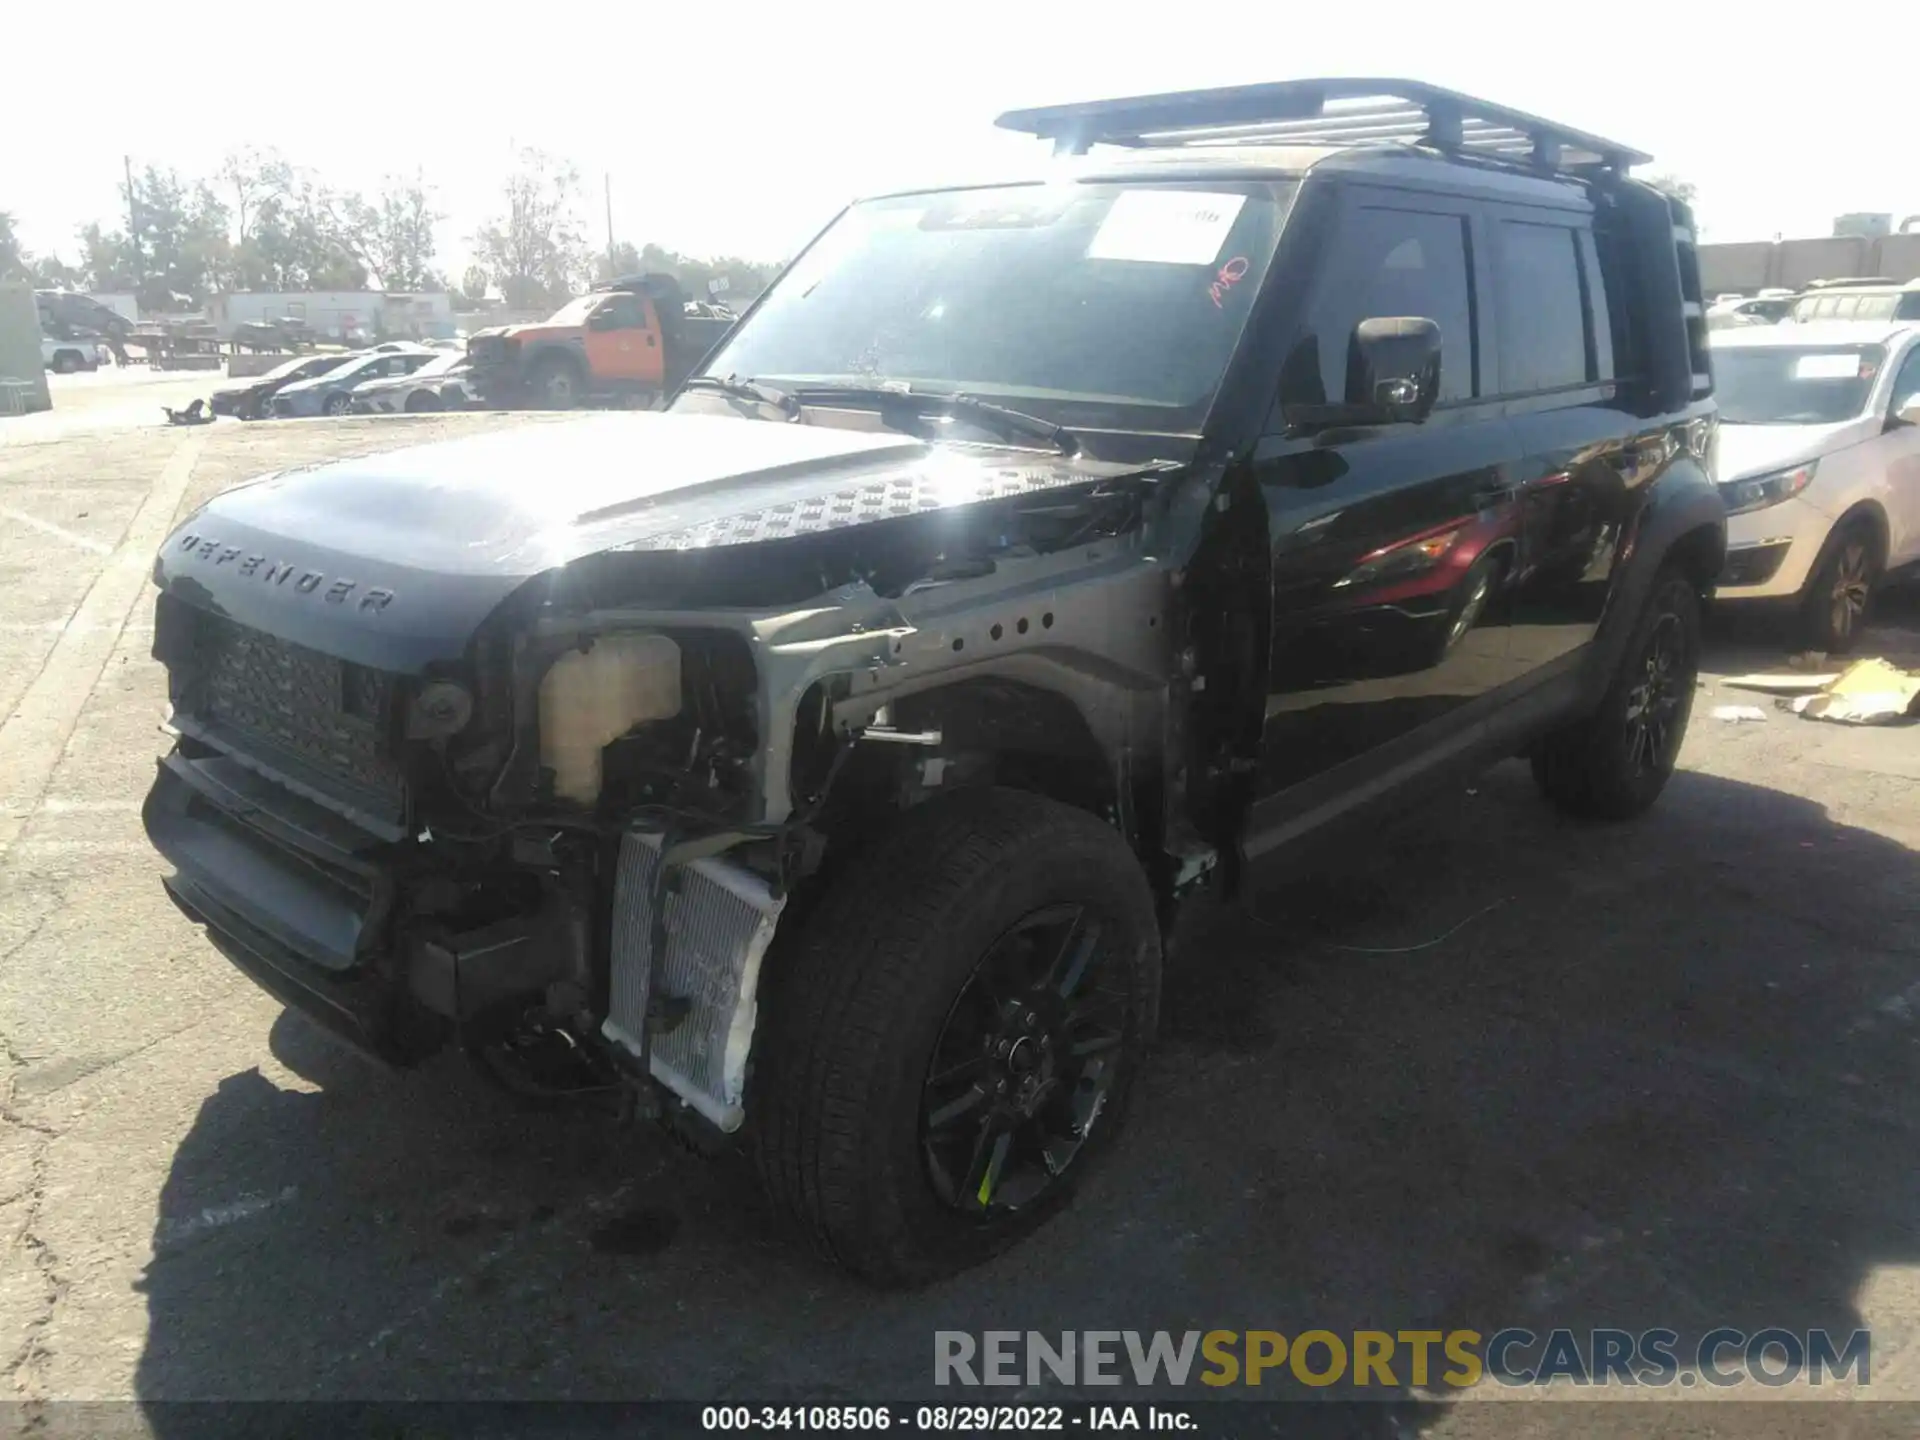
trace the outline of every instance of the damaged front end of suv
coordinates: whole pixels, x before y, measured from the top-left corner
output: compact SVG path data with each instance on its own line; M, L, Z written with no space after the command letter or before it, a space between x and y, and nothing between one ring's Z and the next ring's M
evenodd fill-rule
M785 908L876 819L922 795L1016 765L1119 816L1164 740L1169 574L1144 520L1165 465L939 448L910 438L692 416L611 416L271 477L222 496L181 528L160 552L156 652L169 671L176 750L164 760L145 815L176 902L257 982L377 1055L406 1065L457 1037L504 1082L533 1093L624 1088L647 1105L658 1091L724 1132L740 1126L761 965ZM608 499L657 452L756 477L658 497ZM442 471L469 477L456 493L427 478Z

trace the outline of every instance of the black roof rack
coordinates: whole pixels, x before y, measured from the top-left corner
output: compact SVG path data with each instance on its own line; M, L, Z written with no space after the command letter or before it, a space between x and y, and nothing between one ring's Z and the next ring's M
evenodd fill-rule
M1007 112L995 124L1053 141L1055 154L1084 154L1092 144L1151 147L1276 143L1309 146L1349 146L1388 143L1416 144L1450 153L1479 155L1553 170L1597 167L1620 171L1653 157L1624 145L1454 91L1409 80L1332 78L1297 80L1071 104Z

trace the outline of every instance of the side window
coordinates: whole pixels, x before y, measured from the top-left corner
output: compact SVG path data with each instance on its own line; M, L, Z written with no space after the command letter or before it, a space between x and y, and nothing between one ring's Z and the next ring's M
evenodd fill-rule
M1857 297L1854 318L1864 320L1889 321L1895 318L1897 296L1890 295L1869 295Z
M1901 320L1920 320L1920 290L1906 292L1900 297L1895 318Z
M1359 205L1343 213L1302 334L1282 369L1282 404L1357 403L1365 397L1348 393L1349 351L1356 326L1368 318L1425 317L1439 325L1441 344L1440 401L1472 399L1477 392L1468 227L1465 216Z
M612 330L645 328L645 307L641 298L630 293L617 293L596 314L597 328Z
M1499 241L1496 255L1500 388L1503 394L1522 394L1581 384L1589 380L1588 335L1576 230L1565 226L1503 219L1498 225Z
M1598 258L1595 237L1590 231L1580 231L1577 236L1582 270L1583 284L1587 300L1588 332L1590 348L1588 371L1590 378L1602 382L1612 382L1616 377L1620 363L1615 353L1614 326L1603 270Z
M1909 348L1891 387L1890 400L1890 414L1897 413L1907 401L1920 397L1920 342Z

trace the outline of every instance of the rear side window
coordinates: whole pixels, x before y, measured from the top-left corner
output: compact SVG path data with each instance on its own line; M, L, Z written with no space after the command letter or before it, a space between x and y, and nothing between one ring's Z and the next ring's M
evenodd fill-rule
M1589 343L1577 231L1569 227L1525 221L1500 220L1497 277L1500 390L1505 394L1520 394L1578 385L1598 377L1589 374Z
M1920 291L1910 291L1900 297L1895 318L1901 320L1920 320Z
M1470 280L1468 227L1465 216L1361 205L1343 213L1300 340L1290 354L1282 378L1283 404L1359 403L1368 397L1348 393L1349 351L1356 326L1368 318L1421 317L1433 320L1441 331L1440 401L1467 400L1477 394L1472 291Z

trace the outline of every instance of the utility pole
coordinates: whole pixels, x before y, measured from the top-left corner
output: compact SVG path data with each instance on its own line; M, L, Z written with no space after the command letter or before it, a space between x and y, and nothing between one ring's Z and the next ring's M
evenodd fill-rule
M125 176L129 224L128 235L131 250L136 263L139 258L140 249L136 206L130 156L123 155L123 164Z
M610 172L603 172L603 182L605 198L607 233L608 281L618 278L614 273L615 265L614 250L615 244L611 201Z

